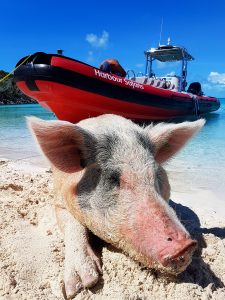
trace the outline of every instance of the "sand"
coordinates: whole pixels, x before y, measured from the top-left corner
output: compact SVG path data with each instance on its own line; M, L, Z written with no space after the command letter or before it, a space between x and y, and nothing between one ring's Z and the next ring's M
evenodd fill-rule
M64 251L63 237L57 226L52 208L53 197L51 173L50 168L42 167L22 161L13 161L1 159L0 164L0 262L1 273L0 280L0 299L11 300L33 299L47 300L63 299L63 273ZM172 188L171 205L176 209L177 213L190 232L199 241L199 248L195 253L191 264L184 273L180 274L177 278L173 277L168 278L150 270L141 267L123 254L107 245L102 246L103 275L97 286L89 290L82 290L75 299L157 299L202 299L225 299L225 204L224 199L220 200L211 190L182 190L182 186L177 186L172 181Z

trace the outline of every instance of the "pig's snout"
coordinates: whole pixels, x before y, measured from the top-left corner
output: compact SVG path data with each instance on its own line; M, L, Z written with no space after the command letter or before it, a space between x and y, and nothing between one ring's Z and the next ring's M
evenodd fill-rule
M189 238L190 239L184 239L175 241L171 238L168 238L168 242L169 241L171 245L166 248L160 253L160 257L159 260L162 265L168 269L171 269L172 272L179 273L183 271L191 261L192 255L195 250L197 247L197 241Z
M123 225L122 230L123 235L126 239L132 249L134 249L139 260L149 267L157 268L172 274L178 274L184 271L190 263L192 259L192 255L197 246L197 241L193 240L177 218L173 210L163 202L143 201L139 206L133 213L133 217L130 222L131 226L130 229Z

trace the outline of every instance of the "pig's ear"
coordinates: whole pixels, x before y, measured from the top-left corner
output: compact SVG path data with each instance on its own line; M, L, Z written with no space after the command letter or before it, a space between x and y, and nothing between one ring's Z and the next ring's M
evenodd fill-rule
M33 117L28 117L27 120L28 125L42 151L47 158L54 166L62 171L70 173L75 172L81 170L80 161L81 157L80 156L83 144L83 136L80 127L68 122L60 121L46 121Z
M202 128L205 123L205 119L201 119L193 122L185 122L177 124L164 123L160 123L152 127L146 128L148 131L148 135L152 143L153 143L154 149L155 158L158 163L163 163L169 159L186 144L189 139Z

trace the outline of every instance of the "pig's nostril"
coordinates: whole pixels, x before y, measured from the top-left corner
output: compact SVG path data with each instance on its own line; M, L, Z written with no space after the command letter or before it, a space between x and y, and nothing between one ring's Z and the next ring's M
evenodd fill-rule
M169 237L168 236L167 241L172 241L172 239L173 238Z
M179 259L179 261L184 262L185 260L184 256L180 256Z

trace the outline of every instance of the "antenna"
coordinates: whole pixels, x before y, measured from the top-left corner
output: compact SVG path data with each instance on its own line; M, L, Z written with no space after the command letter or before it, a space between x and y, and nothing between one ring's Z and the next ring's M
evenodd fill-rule
M158 46L160 47L161 40L162 32L163 22L163 18L162 16L161 25L160 35L159 38L159 42Z
M168 41L167 45L170 45L170 40L171 42L170 36L168 37Z

